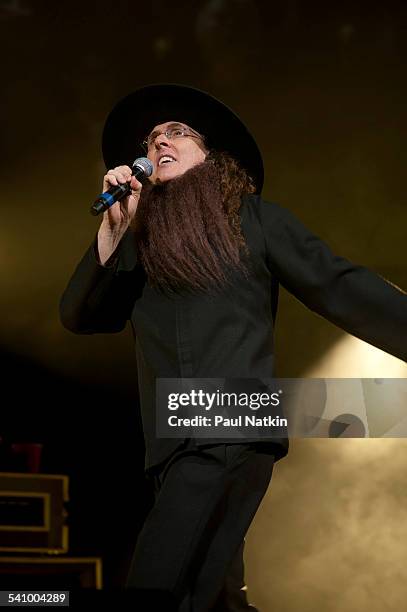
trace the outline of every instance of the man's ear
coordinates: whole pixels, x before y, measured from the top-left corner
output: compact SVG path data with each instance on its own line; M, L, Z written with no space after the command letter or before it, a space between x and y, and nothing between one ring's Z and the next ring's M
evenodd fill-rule
M205 153L206 157L206 158L210 155L211 151L210 149L206 147L204 143L200 143L200 147L203 152Z
M197 143L200 149L204 152L206 156L208 156L210 152L210 150L206 144L204 140L199 140L201 141L197 141Z
M216 150L210 149L205 149L206 153L206 161L209 161L214 164L216 160L215 151Z

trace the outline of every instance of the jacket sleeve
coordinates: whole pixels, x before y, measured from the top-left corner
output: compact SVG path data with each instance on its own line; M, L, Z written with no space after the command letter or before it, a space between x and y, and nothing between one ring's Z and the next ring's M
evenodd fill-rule
M309 308L349 333L407 362L407 295L405 291L363 266L354 264L346 259L331 252L327 244L303 226L295 216L283 207L263 201L259 197L258 202L260 218L265 237L268 264L271 271L285 288Z
M59 308L60 320L65 328L77 334L113 333L122 331L131 315L135 301L140 294L144 283L144 278L141 267L137 265L136 251L132 241L132 235L128 229L115 252L108 262L108 266L102 266L99 261L97 250L97 235L77 266L60 300Z

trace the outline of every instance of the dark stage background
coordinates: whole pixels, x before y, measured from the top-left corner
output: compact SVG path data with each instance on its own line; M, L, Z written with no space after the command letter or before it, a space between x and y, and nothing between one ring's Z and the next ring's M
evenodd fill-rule
M405 2L327 2L232 0L202 0L194 2L68 2L0 0L1 93L0 98L1 253L2 283L0 338L2 361L2 392L0 431L4 447L13 442L38 442L43 444L41 471L70 475L70 554L102 555L105 587L121 586L135 539L152 497L143 477L144 448L137 401L137 375L134 347L129 327L119 335L74 336L62 328L58 318L58 300L74 268L96 233L100 222L87 212L100 187L104 169L99 145L105 117L117 100L138 87L155 82L180 82L207 90L233 108L250 127L264 155L266 178L263 196L292 210L313 232L324 238L336 253L372 269L406 290L407 286L406 245L407 214L405 180L407 128L406 96L407 14ZM277 376L308 376L312 367L344 337L342 331L312 313L282 290L277 329ZM287 543L268 560L267 576L277 575L288 589L279 589L276 578L271 597L268 583L260 582L254 589L264 612L274 609L296 610L296 596L288 587L297 535L297 515L287 513L293 491L281 484L270 528L281 515L292 517ZM338 457L329 441L300 441L276 474L294 488L299 469L306 465L315 473L322 460L327 470ZM303 610L314 610L317 601L326 610L337 610L337 586L328 571L322 577L324 598L307 574L302 587L314 596L304 600ZM384 602L373 593L369 599L364 582L354 593L355 611ZM406 370L389 367L362 373L356 367L346 371L345 376L406 376ZM404 440L393 441L391 455L399 457L400 479L407 464L403 458ZM298 493L298 507L308 508L312 501L311 489L301 487ZM348 446L349 486L358 487L351 466L358 449ZM373 457L383 456L386 440L375 441ZM382 588L401 588L391 571ZM303 558L295 557L298 575L310 550L302 547ZM323 487L320 493L328 506L335 493ZM327 566L311 555L315 571ZM367 576L384 575L379 564ZM342 376L328 367L321 376ZM404 501L388 488L388 499ZM398 548L398 560L405 562L405 550ZM379 462L385 478L391 468ZM391 564L391 545L383 557ZM403 484L392 480L395 492Z

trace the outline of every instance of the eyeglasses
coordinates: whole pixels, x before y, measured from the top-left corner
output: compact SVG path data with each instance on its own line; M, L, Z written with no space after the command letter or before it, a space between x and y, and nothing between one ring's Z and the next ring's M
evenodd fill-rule
M204 136L195 131L188 127L177 124L168 128L165 132L160 132L156 131L151 133L142 143L143 147L146 151L152 147L157 137L163 134L170 140L179 138L184 137L189 137L198 138L204 140Z

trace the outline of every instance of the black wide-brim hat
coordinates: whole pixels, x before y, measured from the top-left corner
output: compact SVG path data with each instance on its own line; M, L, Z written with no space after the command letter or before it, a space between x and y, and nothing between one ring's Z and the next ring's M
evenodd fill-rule
M192 87L176 84L154 84L137 90L118 102L108 116L103 131L102 148L105 165L109 169L121 165L131 166L136 157L146 156L141 144L155 126L170 121L176 121L186 124L204 136L206 145L210 149L227 152L241 164L252 178L256 189L256 193L260 194L263 186L264 172L261 153L253 137L238 116L222 102L205 92Z

